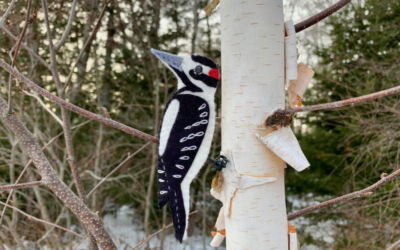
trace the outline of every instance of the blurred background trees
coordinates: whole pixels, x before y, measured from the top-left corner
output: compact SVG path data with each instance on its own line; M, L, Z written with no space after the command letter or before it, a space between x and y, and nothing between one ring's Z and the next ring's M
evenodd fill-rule
M160 117L167 101L176 88L175 77L150 54L150 47L176 54L202 54L220 63L219 19L218 11L208 19L201 10L208 4L203 0L186 1L180 0L131 1L115 0L108 2L101 26L94 39L90 40L79 61L66 90L67 100L94 113L104 114L102 107L107 108L111 118L150 134L157 135ZM288 167L286 180L288 212L368 186L380 179L382 173L390 173L399 167L399 97L394 96L338 110L312 112L298 116L293 128L311 165L310 169L300 174ZM298 37L301 43L301 60L308 62L317 73L304 101L305 105L329 102L367 94L399 85L400 5L396 0L354 0L346 8ZM295 221L303 249L381 249L400 238L398 209L399 203L398 181L390 182L370 196L323 210ZM126 217L135 228L119 238L116 229L123 224L105 224L121 250L134 247L126 240L134 234L136 239L161 228L171 220L166 210L158 211L154 171L156 156L156 145L149 145L125 164L110 178L89 196L89 207L103 218L111 215L118 217L120 211L128 209L132 214ZM127 156L144 145L145 141L95 122L90 122L73 130L73 139L77 163L86 194ZM0 229L0 239L9 249L42 249L45 245L51 249L59 249L64 245L73 250L80 240L56 228L47 233L50 228L20 215L8 208ZM76 11L69 35L59 50L57 59L62 83L66 83L75 61L91 33L105 3L97 0L76 1ZM191 186L192 210L199 210L191 218L190 233L197 241L187 249L204 249L209 245L208 234L212 230L220 204L209 195L210 183L216 172L207 164ZM15 190L11 204L32 215L83 233L82 226L57 198L44 187ZM14 87L14 110L43 146L62 132L62 128L37 100ZM4 125L0 123L0 185L14 183L29 160L13 135ZM49 70L21 48L16 64L19 71L48 91L57 92ZM31 5L38 9L38 18L28 29L23 42L48 62L50 61L41 1L33 0ZM54 140L44 151L60 178L76 192L68 164L63 136ZM66 31L73 1L49 1L51 29L56 45ZM323 9L335 1L286 1L286 19L293 18L297 22ZM22 31L27 3L18 0L3 26L16 36ZM150 247L154 249L177 249L178 244L165 238L173 233L170 229L152 239ZM3 30L0 34L0 57L11 63L9 53L15 43ZM30 167L20 182L41 180L34 167ZM8 73L0 70L0 89L3 97L7 94ZM218 156L220 145L219 118L211 156ZM51 111L60 116L59 106L40 97ZM86 119L71 113L71 126L81 125ZM1 1L1 15L10 1ZM9 192L0 192L1 202L6 200ZM216 102L219 108L219 89Z

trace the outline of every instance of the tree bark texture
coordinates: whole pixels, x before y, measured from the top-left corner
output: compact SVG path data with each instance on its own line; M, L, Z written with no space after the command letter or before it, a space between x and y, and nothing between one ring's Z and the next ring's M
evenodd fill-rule
M264 136L274 130L262 126L263 121L276 109L284 109L285 105L284 78L284 31L283 4L282 0L231 0L221 2L222 78L222 155L230 151L232 156L229 164L233 164L238 174L256 177L276 177L278 181L244 189L236 189L234 196L230 199L225 199L224 206L230 206L230 214L225 214L226 226L226 244L228 250L255 249L288 249L288 236L286 214L284 184L284 173L285 163L267 148L252 134L256 131ZM237 183L225 179L224 190Z

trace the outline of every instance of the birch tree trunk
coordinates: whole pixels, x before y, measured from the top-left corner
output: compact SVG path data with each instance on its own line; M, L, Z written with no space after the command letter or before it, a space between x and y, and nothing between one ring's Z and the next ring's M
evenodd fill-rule
M284 172L285 164L282 160L269 150L253 135L255 131L264 136L274 129L262 127L262 123L273 110L279 108L284 109L285 98L284 87L284 29L283 6L282 0L230 0L221 2L222 76L222 154L228 155L230 150L232 158L229 164L233 164L237 173L254 177L276 177L277 181L244 189L237 189L231 199L225 199L224 207L229 206L229 213L225 212L226 234L226 242L228 250L251 249L288 249L288 237L284 185ZM229 188L237 182L225 180L224 189Z

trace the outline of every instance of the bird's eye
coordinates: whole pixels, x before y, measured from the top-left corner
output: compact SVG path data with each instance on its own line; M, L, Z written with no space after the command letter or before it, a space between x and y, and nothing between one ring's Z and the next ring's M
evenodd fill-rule
M195 70L194 68L194 73L198 75L202 73L203 69L201 66L196 66Z

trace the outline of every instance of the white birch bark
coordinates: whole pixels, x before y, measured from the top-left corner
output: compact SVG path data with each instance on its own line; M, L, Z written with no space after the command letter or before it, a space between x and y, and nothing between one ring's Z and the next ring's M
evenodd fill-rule
M288 234L286 214L284 184L284 173L285 163L262 144L253 134L254 131L263 136L273 132L272 128L264 128L260 125L275 108L284 109L285 96L284 89L284 29L283 6L282 0L225 0L220 3L221 10L222 78L222 153L226 155L230 150L234 160L235 168L237 173L254 177L277 177L276 181L244 189L237 189L231 201L225 200L223 205L229 207L230 213L225 213L227 250L253 249L288 249ZM224 190L228 190L234 183L225 179Z

